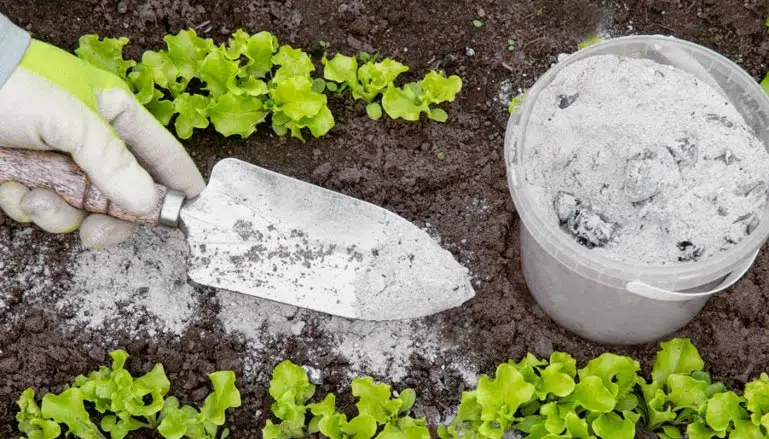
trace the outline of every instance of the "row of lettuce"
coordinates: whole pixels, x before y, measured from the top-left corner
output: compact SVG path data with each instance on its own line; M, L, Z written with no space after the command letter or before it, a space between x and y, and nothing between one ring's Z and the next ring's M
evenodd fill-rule
M303 130L307 129L315 138L326 134L335 126L335 119L328 105L328 96L333 95L365 103L368 117L379 120L385 113L392 118L418 121L423 114L432 121L445 122L449 114L437 104L454 101L463 86L460 77L431 70L420 80L397 86L395 81L410 68L399 62L363 52L350 56L339 53L330 58L325 52L321 61L323 68L322 76L313 76L316 68L310 55L300 49L280 44L276 36L266 31L250 34L241 29L233 33L225 44L217 44L210 38L201 38L192 28L164 36L166 50L146 50L139 61L125 59L123 53L129 38L102 38L95 34L83 35L75 52L78 57L121 78L136 97L163 125L173 124L177 136L182 139L190 139L195 129L203 129L211 125L222 135L248 137L255 133L260 124L267 123L278 136L290 135L304 141Z
M356 409L340 410L335 393L319 395L305 368L286 360L275 366L269 386L271 416L261 430L262 439L299 439L313 437L336 439L454 439L500 439L516 432L530 439L580 438L632 439L642 427L665 439L708 439L712 438L769 439L769 375L762 373L737 392L718 381L713 381L699 352L689 339L676 338L660 344L649 378L643 375L638 360L606 352L578 368L576 359L566 352L553 352L548 359L529 354L518 361L510 360L497 366L494 375L482 375L474 389L462 393L457 413L445 424L430 425L425 417L412 416L417 397L414 389L397 390L368 376L352 380L351 389ZM114 363L77 378L60 393L45 393L39 405L31 388L24 391L18 399L17 428L29 439L55 439L64 434L83 439L122 439L135 430L152 429L165 439L224 439L231 433L225 426L226 411L242 406L233 371L219 371L209 374L213 389L200 408L182 404L169 393L171 386L161 363L140 377L135 377L124 367L129 354L119 349L110 354Z

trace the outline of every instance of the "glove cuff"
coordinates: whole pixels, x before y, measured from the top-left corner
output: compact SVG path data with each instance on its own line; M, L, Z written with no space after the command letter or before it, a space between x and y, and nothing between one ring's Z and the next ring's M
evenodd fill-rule
M29 33L14 24L4 15L0 14L0 87L2 87L21 61L31 41L31 37Z

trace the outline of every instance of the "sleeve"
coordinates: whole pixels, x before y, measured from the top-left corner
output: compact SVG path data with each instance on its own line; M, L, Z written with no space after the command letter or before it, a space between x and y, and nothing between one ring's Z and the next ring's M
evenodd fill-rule
M30 34L10 21L6 16L0 13L0 87L2 87L20 62L30 43L31 39Z

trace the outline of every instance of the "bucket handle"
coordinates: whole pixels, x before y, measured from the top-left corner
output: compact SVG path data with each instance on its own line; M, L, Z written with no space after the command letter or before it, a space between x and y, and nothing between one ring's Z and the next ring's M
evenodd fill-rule
M715 294L730 287L743 277L753 264L760 251L759 248L752 257L747 259L745 263L734 270L722 281L720 285L708 291L699 293L685 293L672 291L652 286L640 281L632 281L627 284L626 289L632 293L650 299L661 301L687 301Z

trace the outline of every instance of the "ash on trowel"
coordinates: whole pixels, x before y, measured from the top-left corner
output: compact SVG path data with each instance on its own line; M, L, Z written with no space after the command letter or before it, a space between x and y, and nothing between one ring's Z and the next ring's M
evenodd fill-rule
M534 108L528 128L524 156L527 179L535 196L535 203L542 213L582 245L615 260L651 264L665 264L700 260L732 247L758 227L760 216L766 206L769 187L769 155L764 144L750 129L736 109L715 90L689 73L653 61L605 55L578 61L564 69L542 93Z

